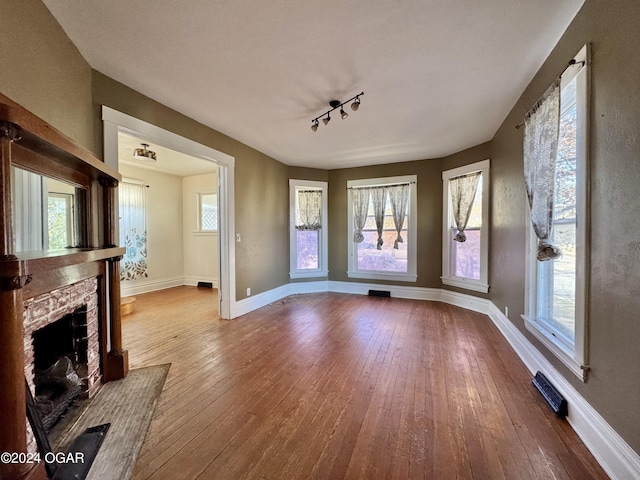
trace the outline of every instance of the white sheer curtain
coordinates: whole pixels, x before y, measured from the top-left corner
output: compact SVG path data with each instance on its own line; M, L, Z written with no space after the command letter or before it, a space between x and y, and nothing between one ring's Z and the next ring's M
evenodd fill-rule
M387 189L384 187L375 187L371 189L371 198L373 207L375 224L378 236L377 243L377 249L382 250L383 240L382 236L384 225L384 213L386 202L386 197Z
M538 239L537 259L541 261L555 260L563 256L560 248L553 243L551 239L553 222L556 157L558 146L560 111L560 80L558 79L547 90L525 118L524 127L524 175L530 209L532 226Z
M46 223L46 179L40 175L36 174L15 167L10 170L12 174L13 198L13 228L15 239L15 246L16 252L39 251L45 249L47 244L46 240L47 230L43 227Z
M452 211L458 232L453 240L458 242L466 242L465 230L470 216L478 185L481 174L481 171L468 174L449 179L449 187L452 203Z
M145 189L144 185L121 182L119 186L120 216L120 245L126 247L126 252L120 263L121 280L133 280L138 278L147 277L147 243L146 220Z
M390 187L388 189L389 200L391 207L394 224L397 234L396 240L394 242L394 250L399 248L398 244L403 243L403 239L401 233L407 211L408 200L409 196L410 186L407 184Z
M317 230L321 229L322 207L322 190L297 190L298 202L296 213L296 230Z
M362 232L366 222L368 212L370 196L370 190L366 188L354 188L352 191L353 217L354 229L354 236L353 241L356 243L361 243L364 239Z

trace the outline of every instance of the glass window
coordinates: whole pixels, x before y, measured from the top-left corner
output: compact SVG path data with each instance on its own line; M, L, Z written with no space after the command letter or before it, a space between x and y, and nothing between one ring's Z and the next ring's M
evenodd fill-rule
M489 207L489 178L490 160L486 160L443 172L443 256L442 283L450 285L486 293L489 287L488 282L488 259L489 225L488 219ZM463 211L458 215L466 216L465 204L470 206L468 219L464 231L464 241L457 241L456 236L460 237L457 223L455 218L452 194L453 183L464 177L478 178L473 192L473 188L467 193L469 201L459 201Z
M323 277L328 275L328 258L327 197L327 182L320 182L290 179L290 278Z
M348 276L354 278L381 279L395 281L417 281L416 254L416 194L417 176L404 176L348 181L348 186L349 264ZM368 203L361 210L363 215L361 229L357 226L358 206L354 206L354 192L370 192L362 197ZM376 222L376 209L380 214Z
M48 223L48 237L50 249L63 249L72 246L74 237L73 232L73 194L52 193L48 193L48 213L47 217Z
M584 381L587 373L585 344L586 332L585 299L587 263L587 186L588 182L586 152L587 110L587 54L585 46L575 59L576 63L562 75L560 97L560 121L554 190L554 212L551 239L562 251L562 257L553 261L539 261L536 257L536 237L530 222L528 239L527 288L526 310L524 317L526 327L575 374Z
M206 232L213 232L218 230L218 217L217 198L217 194L213 193L198 193L199 201L199 230Z

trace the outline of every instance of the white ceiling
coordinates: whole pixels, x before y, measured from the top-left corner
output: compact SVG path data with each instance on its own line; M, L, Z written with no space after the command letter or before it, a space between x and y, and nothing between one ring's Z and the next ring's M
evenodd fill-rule
M137 167L142 169L155 171L182 177L207 173L217 172L217 165L213 162L197 158L163 146L152 142L143 138L124 132L118 132L118 155L119 163ZM134 148L142 148L142 142L148 145L148 149L156 153L156 162L133 159Z
M192 0L188 1L127 0L43 0L91 67L182 113L290 165L335 168L441 157L490 140L493 135L585 0L271 0ZM312 119L328 110L330 99L345 100L364 90L361 107L344 121L334 114L328 126L321 125L315 133L310 129Z

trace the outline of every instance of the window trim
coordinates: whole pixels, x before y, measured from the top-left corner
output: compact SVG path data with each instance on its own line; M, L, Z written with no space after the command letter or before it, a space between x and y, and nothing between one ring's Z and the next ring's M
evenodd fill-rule
M417 175L406 175L400 176L375 178L352 180L347 181L347 192L352 187L373 186L379 186L408 183L410 186L409 203L407 211L408 221L407 273L363 270L357 269L357 259L355 243L353 239L353 206L348 194L347 203L348 213L347 217L348 225L348 265L347 276L351 278L368 279L390 281L417 282Z
M442 251L442 273L441 280L443 284L456 287L484 293L489 292L488 273L489 264L488 260L489 232L490 228L489 221L490 171L490 158L482 161L452 169L442 172L443 188L443 216ZM450 234L451 214L452 209L449 188L449 180L456 177L478 171L482 172L482 224L480 236L481 247L480 258L480 280L464 277L456 276L451 262L452 246L453 241Z
M589 277L589 213L589 161L588 156L589 120L589 54L588 45L584 45L574 59L578 63L585 62L581 69L569 68L562 77L561 90L566 83L576 78L576 121L577 125L576 156L576 266L575 319L573 346L562 338L561 332L537 318L537 282L536 239L527 211L527 245L525 267L525 312L522 316L526 329L565 365L568 369L582 381L586 381L589 368L588 363L588 319L587 310Z
M328 199L327 201L328 182L295 179L289 179L289 200L290 210L289 214L290 224L289 228L290 232L290 270L289 274L291 279L302 278L328 277ZM297 188L316 188L322 190L322 215L319 242L318 262L319 268L315 269L306 269L302 270L297 268L297 238L295 225L296 215L295 207L296 201L296 197L295 193Z

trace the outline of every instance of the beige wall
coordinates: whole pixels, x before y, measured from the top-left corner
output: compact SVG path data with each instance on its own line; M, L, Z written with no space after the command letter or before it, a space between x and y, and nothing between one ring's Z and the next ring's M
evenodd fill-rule
M40 0L0 0L0 92L51 124L59 130L94 152L98 152L98 144L94 136L91 94L91 68Z
M207 174L190 176L182 178L183 186L183 208L184 276L186 285L195 285L199 282L212 282L216 287L218 280L218 233L205 233L198 231L199 199L199 193L217 193L217 173Z
M329 170L329 279L337 281L363 281L358 279L349 279L346 274L348 265L347 181L351 180L417 174L417 208L418 212L417 227L417 282L398 282L398 284L419 287L439 288L441 271L441 227L442 223L441 176L441 159L435 159L356 168ZM366 283L386 283L368 279Z
M121 164L119 170L123 177L141 181L150 186L146 189L147 255L148 277L122 282L122 287L125 292L128 288L148 286L153 289L170 284L181 284L184 276L183 245L182 178L175 176L149 170Z
M640 452L640 383L638 345L640 337L640 228L637 213L640 209L640 144L638 140L640 129L640 64L637 60L640 43L640 3L636 0L587 0L585 4L502 125L492 142L492 223L490 255L490 298L501 309L509 305L511 320L601 414L636 452ZM591 172L591 260L588 310L589 320L590 373L585 385L572 375L525 330L520 315L524 310L524 262L526 208L522 161L522 131L514 128L547 87L586 42L592 46L589 156Z

